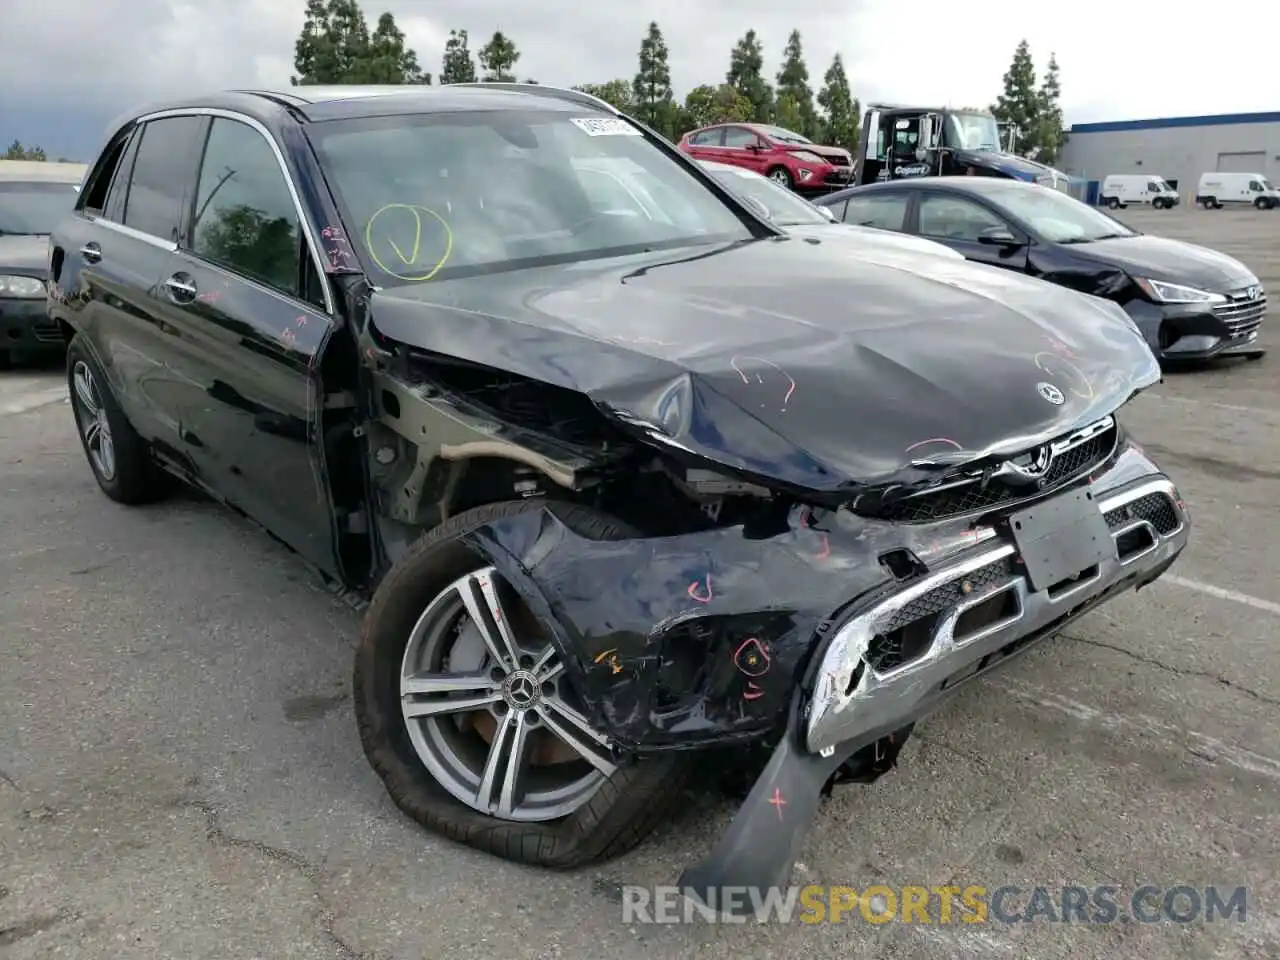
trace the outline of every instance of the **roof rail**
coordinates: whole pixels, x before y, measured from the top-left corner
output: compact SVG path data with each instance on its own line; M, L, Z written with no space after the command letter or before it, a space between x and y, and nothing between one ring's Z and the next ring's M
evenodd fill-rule
M306 106L307 101L301 97L276 91L245 88L247 89L234 89L227 92L257 96L288 107Z
M591 94L581 91L533 83L476 81L451 84L446 86L473 88L485 88L548 96L552 98L602 109L616 115L620 115L620 111L611 104Z

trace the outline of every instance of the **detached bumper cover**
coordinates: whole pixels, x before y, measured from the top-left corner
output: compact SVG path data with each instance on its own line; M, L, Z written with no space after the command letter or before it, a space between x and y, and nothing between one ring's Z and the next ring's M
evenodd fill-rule
M1117 548L1115 554L1060 590L1033 591L1016 564L1016 547L1004 542L937 571L838 627L819 663L806 726L806 746L814 753L848 744L864 745L869 739L919 718L941 694L994 662L993 657L1021 641L1050 635L1071 619L1122 588L1129 589L1162 572L1184 548L1190 532L1173 483L1158 477L1099 499ZM923 624L927 635L916 643L916 654L905 663L899 658L887 671L868 662L875 638ZM987 608L987 616L966 621L966 615Z
M790 724L763 773L710 856L686 870L679 881L686 895L723 912L748 912L750 903L762 903L769 890L786 885L825 784L854 753L906 729L930 712L962 682L988 672L1118 594L1151 583L1169 568L1189 541L1189 521L1173 483L1157 476L1098 499L1116 546L1116 556L1064 592L1031 591L1022 573L994 580L943 610L918 658L884 673L867 665L870 639L894 624L901 614L951 584L969 582L979 571L1014 560L1013 545L997 545L944 568L898 594L856 615L838 627L817 663L811 698L799 692ZM1004 595L1010 597L1009 613L966 635L957 628L965 614Z

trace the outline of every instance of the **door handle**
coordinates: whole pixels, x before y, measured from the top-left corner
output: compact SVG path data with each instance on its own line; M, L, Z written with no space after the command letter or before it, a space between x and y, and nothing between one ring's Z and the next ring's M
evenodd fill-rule
M181 304L191 303L195 300L198 291L193 278L184 273L176 273L165 280L164 285L171 300L176 303Z
M85 261L92 264L100 262L102 258L102 253L99 244L95 242L90 242L80 248L80 254Z

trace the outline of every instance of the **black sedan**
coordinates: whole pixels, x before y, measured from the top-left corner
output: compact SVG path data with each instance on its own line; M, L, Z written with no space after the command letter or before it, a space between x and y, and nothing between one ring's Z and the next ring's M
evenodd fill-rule
M664 140L590 95L533 85L459 84L383 89L303 87L200 97L142 111L110 134L76 206L52 236L49 309L67 328L71 406L92 475L108 498L136 505L164 496L179 477L254 518L367 608L353 671L353 708L367 757L402 811L427 827L504 857L561 868L619 854L640 841L678 801L700 751L767 759L723 842L684 881L707 901L725 886L784 885L822 792L836 781L870 782L889 770L912 727L955 689L1119 595L1159 578L1185 549L1191 530L1177 488L1127 435L1116 412L1160 376L1155 358L1115 304L895 244L833 242L785 233Z
M1257 359L1266 353L1256 342L1266 309L1266 294L1257 276L1239 261L1211 249L1181 241L1142 234L1101 211L1053 189L1013 180L971 177L932 177L851 188L815 200L846 222L922 236L949 246L971 260L1016 271L1120 303L1161 360L1199 360L1229 356Z
M46 279L48 263L49 236L57 222L73 207L85 168L83 164L0 160L0 369L9 366L10 362L62 351L66 345L58 324L48 318L46 308Z

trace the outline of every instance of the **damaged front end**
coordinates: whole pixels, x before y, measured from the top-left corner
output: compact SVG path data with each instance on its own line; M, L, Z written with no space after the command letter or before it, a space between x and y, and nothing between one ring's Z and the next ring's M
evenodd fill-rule
M650 330L653 339L617 335L586 322L604 299L616 313L654 305L654 296L599 292L642 283L659 269L585 281L566 305L564 287L543 289L529 280L460 295L417 288L375 294L360 327L370 415L364 429L380 553L389 566L422 531L481 504L528 497L541 506L469 529L462 538L513 586L547 628L586 717L617 759L657 752L755 746L770 756L732 825L707 860L687 872L682 883L697 890L784 885L819 798L837 782L870 782L891 768L914 725L957 688L1116 595L1160 577L1187 543L1188 521L1177 490L1127 437L1114 412L1160 376L1154 358L1131 327L1072 293L1031 288L945 262L929 269L955 272L932 295L954 311L1015 322L994 348L941 323L929 327L943 343L920 346L877 315L867 330L820 331L772 308L740 309L703 293L681 298L681 331L652 317L619 328ZM622 538L600 539L562 519L562 502L592 507L627 528ZM982 284L1014 283L997 309ZM1052 325L1053 308L1073 322Z
M784 884L820 796L838 781L868 782L890 769L914 725L961 682L984 672L1118 593L1154 580L1186 544L1187 520L1176 491L1109 415L1051 440L1041 477L1031 483L1008 464L1035 471L1034 456L988 457L960 464L917 458L889 483L826 493L736 472L655 437L652 425L621 417L569 391L399 348L380 352L372 376L380 414L368 429L371 468L388 552L473 503L522 495L544 501L543 508L471 530L465 539L503 574L547 625L590 720L619 758L648 752L755 744L773 751L739 814L711 857L681 881L693 889ZM1059 578L1044 583L1044 557L1033 572L1011 524L1050 495L1082 494L1095 504L1107 543ZM588 503L626 522L636 533L623 540L596 540L574 531L557 516L557 502Z

